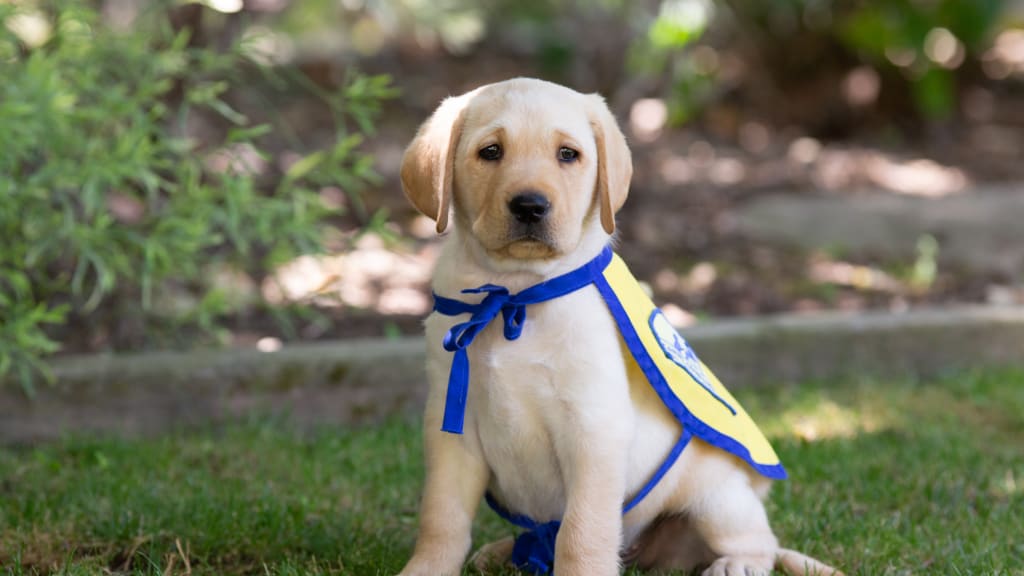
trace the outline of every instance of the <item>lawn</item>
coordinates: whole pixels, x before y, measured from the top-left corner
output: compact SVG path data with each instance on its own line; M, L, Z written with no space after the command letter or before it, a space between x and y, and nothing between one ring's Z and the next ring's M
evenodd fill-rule
M300 432L283 420L252 420L210 430L182 432L152 439L71 438L39 447L0 449L0 574L316 574L396 574L410 552L415 532L417 499L422 469L418 423L399 420L368 429L334 428ZM772 439L792 478L775 486L769 510L781 541L844 568L850 574L1024 574L1024 371L1001 368L923 382L858 380L741 391L737 394ZM476 542L506 534L510 530L488 511L477 522Z

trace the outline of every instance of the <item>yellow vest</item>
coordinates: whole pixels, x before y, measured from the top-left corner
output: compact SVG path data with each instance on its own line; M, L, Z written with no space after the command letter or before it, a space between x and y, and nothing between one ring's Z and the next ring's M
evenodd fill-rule
M621 336L636 363L665 405L687 431L701 439L742 459L764 476L775 479L785 479L786 472L768 441L737 401L698 357L646 294L620 257L616 255L595 282L619 328Z

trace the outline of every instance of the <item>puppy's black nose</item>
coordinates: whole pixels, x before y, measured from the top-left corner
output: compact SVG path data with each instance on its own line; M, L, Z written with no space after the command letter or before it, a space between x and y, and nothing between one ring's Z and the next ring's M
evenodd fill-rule
M535 192L525 192L515 196L510 200L508 205L511 212L519 222L530 224L536 223L543 219L550 207L550 203L546 197L539 193Z

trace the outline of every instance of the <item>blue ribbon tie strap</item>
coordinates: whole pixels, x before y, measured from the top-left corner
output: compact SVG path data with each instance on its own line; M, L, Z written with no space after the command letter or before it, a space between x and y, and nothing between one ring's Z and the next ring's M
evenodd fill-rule
M486 284L476 288L461 290L465 294L486 294L481 302L472 304L434 294L434 310L442 315L451 316L470 314L469 320L454 325L446 334L443 341L444 349L454 354L448 383L442 427L443 431L456 434L462 434L468 391L470 369L467 348L479 333L501 313L504 337L509 341L518 339L527 320L527 306L560 297L592 284L612 260L612 249L606 246L599 255L579 268L557 277L532 286L516 294L511 294L507 288L491 284Z

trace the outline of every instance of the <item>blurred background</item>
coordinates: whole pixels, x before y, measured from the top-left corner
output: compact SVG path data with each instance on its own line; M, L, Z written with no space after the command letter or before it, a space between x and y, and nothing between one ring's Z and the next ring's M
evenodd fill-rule
M0 0L0 377L13 377L28 390L46 376L45 357L64 354L221 345L275 350L289 341L413 335L430 306L427 282L438 245L431 223L405 203L397 176L402 150L442 97L520 74L605 94L633 146L635 173L630 197L619 217L621 252L673 322L682 326L704 319L788 312L892 310L963 303L997 305L1024 304L1024 4L1022 0L487 0L214 0L160 3L137 0Z

